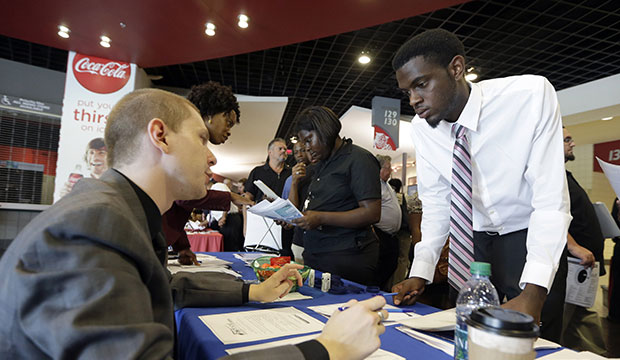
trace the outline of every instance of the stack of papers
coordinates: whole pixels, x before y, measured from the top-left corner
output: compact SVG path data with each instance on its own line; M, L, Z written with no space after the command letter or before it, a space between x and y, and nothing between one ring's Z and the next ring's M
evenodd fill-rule
M382 308L388 311L388 319L383 322L385 326L394 325L403 320L415 318L421 316L410 311L404 310L391 305L386 305ZM328 318L336 311L341 307L345 306L345 303L340 303L338 304L333 304L317 306L311 306L307 308L310 309Z
M287 199L278 198L271 202L268 200L264 200L249 208L248 211L257 215L269 218L275 220L281 220L292 224L292 220L303 216L301 212Z
M272 342L249 346L230 349L225 351L230 355L249 351L265 349L279 346L288 345L294 345L310 340L315 339L319 334L314 334L305 336L293 338ZM371 354L367 359L378 360L405 360L405 358L393 353L380 349Z
M223 260L211 255L203 254L196 254L197 259L201 264L200 266L192 265L181 265L178 261L178 259L173 259L168 261L168 270L173 274L183 271L184 272L190 272L194 273L199 272L215 272L228 274L240 278L242 275L230 269L231 262Z

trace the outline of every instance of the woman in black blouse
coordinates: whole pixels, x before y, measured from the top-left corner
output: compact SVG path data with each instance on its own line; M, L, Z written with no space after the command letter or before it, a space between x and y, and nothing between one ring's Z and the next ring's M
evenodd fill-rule
M339 275L346 279L368 285L378 285L377 264L379 249L378 241L371 229L371 225L379 221L381 210L381 189L379 176L380 168L378 161L371 153L358 146L352 144L351 140L338 136L342 125L336 115L327 107L309 107L301 112L296 119L299 139L305 147L315 169L306 200L301 206L304 216L294 222L304 230L304 243L305 249L303 256L305 264L321 271Z

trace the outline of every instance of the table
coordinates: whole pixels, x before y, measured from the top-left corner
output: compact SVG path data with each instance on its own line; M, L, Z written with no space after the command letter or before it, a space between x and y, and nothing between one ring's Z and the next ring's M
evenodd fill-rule
M311 306L345 302L352 298L360 300L367 299L373 295L367 293L338 295L322 292L318 289L303 286L300 290L301 294L313 296L313 299L263 304L259 303L249 303L242 306L232 307L204 308L188 308L177 310L175 314L177 330L178 352L177 359L214 359L227 355L225 349L247 346L265 342L306 335L304 334L262 341L258 341L239 344L224 345L217 338L201 321L198 316L212 314L292 306L321 321L326 322L326 318L306 308ZM448 360L452 357L438 350L420 342L395 329L395 326L388 326L385 333L381 337L381 348L400 355L408 359L439 359ZM232 268L243 275L243 279L255 279L255 273L232 255L231 251L211 254L223 259L233 262ZM439 310L421 303L406 308L413 309L417 314L425 315ZM538 352L538 356L550 354L556 350L543 350ZM392 304L389 298L388 303Z
M219 232L213 231L208 232L197 232L187 233L190 244L191 250L195 252L218 252L223 251L223 236Z

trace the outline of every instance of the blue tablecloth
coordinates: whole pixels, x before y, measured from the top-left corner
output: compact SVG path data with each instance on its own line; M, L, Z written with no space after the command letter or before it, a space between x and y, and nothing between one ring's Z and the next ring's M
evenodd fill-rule
M225 346L198 317L204 315L233 312L279 307L288 307L292 306L323 322L328 320L324 317L306 308L311 306L346 302L352 298L363 300L375 295L367 294L369 293L337 295L322 292L318 289L304 286L299 290L301 294L312 296L313 299L265 304L257 303L248 303L243 306L210 308L187 308L176 311L178 359L216 359L227 354L226 349L285 339L286 337ZM408 359L451 359L452 357L419 341L414 339L395 329L395 326L388 326L385 333L381 337L381 348L400 355ZM255 279L254 271L235 258L232 253L209 253L224 260L233 261L232 269L243 275L243 279ZM417 313L423 315L438 311L434 308L423 304L416 304L407 308L413 309ZM537 354L540 356L548 354L553 351L544 351ZM391 296L387 303L392 303ZM302 334L289 337L302 336Z

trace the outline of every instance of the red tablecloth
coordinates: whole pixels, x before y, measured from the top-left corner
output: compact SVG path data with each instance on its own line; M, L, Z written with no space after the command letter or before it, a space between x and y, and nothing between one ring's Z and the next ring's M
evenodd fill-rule
M197 233L188 233L188 237L190 244L191 250L195 252L218 252L223 251L223 236L218 232L201 232Z

